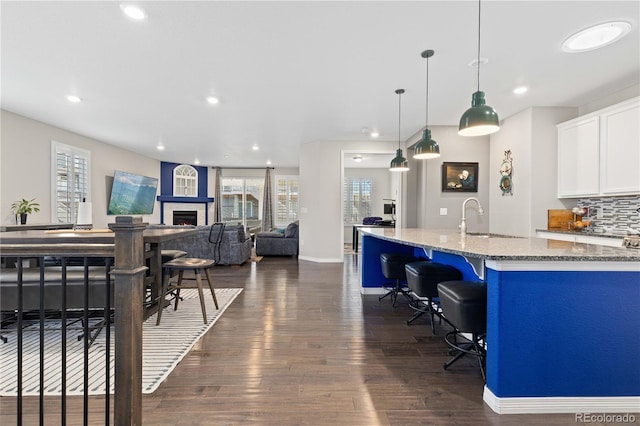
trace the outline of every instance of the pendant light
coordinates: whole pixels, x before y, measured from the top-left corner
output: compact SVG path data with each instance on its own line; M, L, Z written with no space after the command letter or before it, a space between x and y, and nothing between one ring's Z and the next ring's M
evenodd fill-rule
M440 156L439 144L431 138L431 132L428 126L428 101L429 79L429 58L434 55L434 50L426 50L421 53L422 57L427 59L426 84L426 106L425 129L421 140L416 144L413 159L432 159Z
M398 94L399 104L399 113L398 140L398 149L396 153L396 157L391 160L390 167L390 171L401 172L408 171L409 169L408 163L405 157L403 157L403 153L401 147L401 95L406 91L403 89L397 89L394 93Z
M480 6L481 0L478 0L478 44L477 73L478 90L472 96L472 106L461 116L458 134L462 136L478 136L491 134L499 130L499 119L495 110L490 106L485 104L485 94L480 89L480 23L481 11Z

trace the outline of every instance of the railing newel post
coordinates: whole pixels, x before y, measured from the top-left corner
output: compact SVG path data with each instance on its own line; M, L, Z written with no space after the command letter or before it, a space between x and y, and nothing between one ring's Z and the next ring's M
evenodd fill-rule
M114 407L114 423L118 425L142 425L142 336L144 279L147 268L144 262L144 249L143 232L147 225L141 217L117 216L116 222L108 225L114 233L115 245L115 264L111 273L114 277L115 341L115 384Z

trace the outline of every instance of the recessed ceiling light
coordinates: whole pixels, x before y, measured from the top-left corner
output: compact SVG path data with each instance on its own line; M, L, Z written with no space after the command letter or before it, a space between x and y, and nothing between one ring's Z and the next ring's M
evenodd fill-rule
M271 165L272 163L272 161L271 160L267 160L266 163L267 165Z
M379 133L378 131L374 129L371 133L370 136L374 138L375 138L379 137Z
M75 95L67 95L66 98L69 102L76 103L78 103L82 101L83 100L79 97Z
M208 103L214 105L219 103L220 102L219 99L213 96L208 96L206 99Z
M574 34L565 40L562 45L562 50L566 52L572 53L590 51L610 44L625 36L631 30L631 25L626 22L619 21L605 23L593 26L580 31Z
M156 147L158 151L163 151L165 149L164 145L160 144L159 143Z
M528 87L524 86L518 86L520 87L516 87L513 91L514 94L520 95L525 93L528 91Z
M200 160L197 158L195 158L194 163L194 164L198 165L200 164Z
M258 145L256 144L255 143L252 147L252 150L257 151L260 149Z
M123 13L132 19L137 20L144 20L147 16L144 10L137 6L130 4L121 4L120 7Z
M362 155L356 155L353 157L353 161L357 162L361 162L363 159Z

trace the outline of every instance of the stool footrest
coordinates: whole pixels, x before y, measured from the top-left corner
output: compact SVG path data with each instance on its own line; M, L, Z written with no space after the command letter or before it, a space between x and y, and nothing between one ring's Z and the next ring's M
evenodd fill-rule
M484 347L485 339L485 335L479 335L473 334L471 339L464 337L457 329L446 334L444 339L451 349L458 352L453 358L442 365L445 370L454 363L465 355L471 355L477 358L481 371L482 376L486 381L485 370L485 364L486 352ZM464 341L458 341L459 336Z

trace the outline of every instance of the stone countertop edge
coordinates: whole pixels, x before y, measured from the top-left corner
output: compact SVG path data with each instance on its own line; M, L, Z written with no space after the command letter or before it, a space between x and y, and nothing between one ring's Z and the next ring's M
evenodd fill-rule
M536 229L537 232L545 232L569 235L585 236L618 239L622 240L627 235L625 234L602 233L596 232L575 231L556 229Z
M448 229L431 229L409 228L394 229L378 228L364 228L360 231L384 240L405 244L420 248L434 249L438 251L466 256L483 258L487 260L534 261L559 261L640 262L640 250L618 247L611 247L599 245L551 240L533 237L495 237L489 238L468 234L463 241L459 231Z

